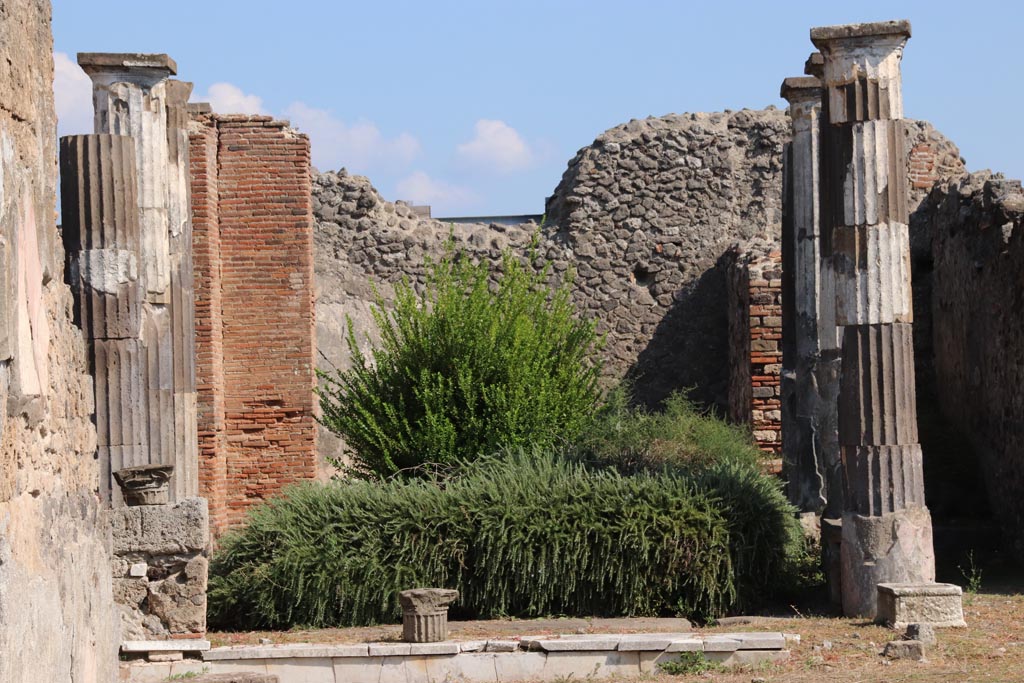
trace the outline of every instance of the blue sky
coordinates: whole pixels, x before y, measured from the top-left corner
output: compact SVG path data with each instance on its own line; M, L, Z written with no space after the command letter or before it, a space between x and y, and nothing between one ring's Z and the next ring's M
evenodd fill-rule
M178 61L179 78L195 82L193 100L210 100L221 113L260 112L288 119L312 138L314 163L321 171L343 167L369 177L387 199L408 199L431 204L435 215L540 213L573 154L606 129L631 119L677 112L785 106L777 95L782 78L800 74L811 45L807 35L811 26L899 18L911 19L914 33L904 57L905 116L930 120L958 145L971 170L991 168L1019 178L1024 174L1024 137L1021 133L1024 3L872 2L669 2L665 0L582 0L430 1L180 0L159 3L134 0L54 0L56 87L61 134L91 131L88 80L75 65L76 52L166 52Z

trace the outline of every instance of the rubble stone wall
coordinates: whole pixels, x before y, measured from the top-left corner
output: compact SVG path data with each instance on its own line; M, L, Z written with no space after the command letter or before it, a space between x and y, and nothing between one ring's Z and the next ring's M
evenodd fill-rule
M638 400L653 406L673 391L691 387L694 399L728 414L730 401L726 274L717 261L731 244L757 237L777 242L781 226L781 154L791 129L786 111L769 110L675 115L629 122L605 132L568 162L566 173L547 204L546 224L540 231L540 254L553 261L557 272L575 271L574 298L580 310L595 318L606 337L606 380L631 379ZM504 246L523 251L538 226L449 225L416 217L409 207L385 201L366 179L342 171L316 175L313 184L313 208L316 219L317 331L320 368L347 367L345 316L350 316L361 344L376 334L370 311L375 286L387 304L393 283L405 277L422 283L424 258L439 258L449 235L475 256L497 262ZM908 172L915 187L911 207L922 201L929 181L963 172L958 150L926 122L908 122ZM925 224L912 220L912 238L922 259L930 261L930 245ZM320 434L322 454L336 457L343 446L325 430ZM930 281L924 274L914 285L923 292L918 317L927 317Z
M222 115L196 115L191 134L195 275L202 291L197 304L197 372L202 494L209 499L214 533L241 522L250 506L274 495L291 482L316 476L316 426L313 410L315 336L313 301L313 267L309 140L288 127L288 123L263 116Z
M936 186L921 211L930 218L934 262L932 311L935 377L941 412L967 436L981 465L992 510L1005 533L1007 544L1020 559L1024 559L1024 403L1024 191L1019 183L983 172Z
M118 635L111 591L108 518L97 494L99 483L91 383L81 331L72 322L73 299L63 274L64 254L55 222L56 164L56 122L53 93L53 49L49 0L8 0L0 12L0 144L0 440L0 653L0 680L15 683L49 680L112 681L116 676Z
M540 233L539 254L553 262L556 273L575 272L574 299L580 310L598 320L599 331L606 336L606 380L630 378L638 401L654 406L674 391L692 387L694 399L725 412L727 405L727 333L725 275L715 263L732 242L757 236L778 238L781 216L781 150L789 132L786 112L769 110L677 115L633 121L605 132L572 159L547 206L547 221ZM375 330L369 312L375 284L387 302L392 283L405 277L422 282L424 258L440 256L449 233L475 256L496 262L505 246L524 251L538 226L452 225L417 218L408 207L385 202L366 179L342 172L321 174L314 180L319 351L324 355L321 368L346 367L348 354L344 342L345 314L352 317L358 339L372 338ZM321 451L335 456L340 446L332 436L323 434Z

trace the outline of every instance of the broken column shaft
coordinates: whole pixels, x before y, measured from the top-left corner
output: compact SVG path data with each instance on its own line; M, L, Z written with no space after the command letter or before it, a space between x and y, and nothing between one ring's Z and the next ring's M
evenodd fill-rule
M173 502L198 493L193 295L192 290L191 227L189 203L187 117L185 110L190 84L167 80L176 72L176 65L167 55L82 53L77 60L93 81L96 132L130 136L134 142L137 167L137 195L141 230L140 275L146 289L142 311L143 382L148 438L148 453L144 462L125 462L121 465L168 464L175 467L171 496Z
M801 510L822 513L829 518L839 518L842 511L842 475L838 441L836 404L839 384L839 349L835 313L835 297L828 269L828 260L822 258L819 205L821 82L815 77L785 78L780 95L788 101L792 128L792 139L784 159L786 191L784 195L783 250L784 295L783 300L784 336L783 357L783 457L790 501Z
M921 451L917 436L913 356L910 264L900 66L903 48L911 30L907 21L812 28L811 40L824 56L825 124L822 128L821 204L823 253L830 255L836 298L836 323L843 328L838 432L843 464L844 500L841 553L843 610L849 616L875 617L878 583L931 582L935 578L930 515L925 507Z
M105 497L120 501L120 489L111 486L113 473L126 466L146 461L148 456L147 411L142 382L144 352L141 345L142 313L145 290L139 275L140 237L136 188L135 142L130 137L117 135L82 135L60 138L62 233L68 265L66 272L76 303L75 317L87 341L94 378L95 414L98 453L101 470L101 491Z

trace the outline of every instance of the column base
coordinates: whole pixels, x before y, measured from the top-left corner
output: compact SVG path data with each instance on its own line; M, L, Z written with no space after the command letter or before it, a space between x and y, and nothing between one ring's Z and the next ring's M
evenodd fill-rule
M876 618L879 583L911 584L934 583L935 564L930 513L924 506L914 506L876 517L867 517L851 513L843 514L840 556L842 575L842 601L844 614L849 617Z

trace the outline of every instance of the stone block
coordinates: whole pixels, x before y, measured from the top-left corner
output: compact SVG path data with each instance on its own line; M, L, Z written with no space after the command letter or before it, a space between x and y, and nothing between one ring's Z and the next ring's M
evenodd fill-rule
M276 675L281 683L335 683L335 677L332 659L328 658L303 657L305 658L289 658L266 660L266 674Z
M910 640L898 640L887 643L883 652L884 656L891 659L909 659L915 661L922 661L925 657L925 647L920 641Z
M146 640L122 641L120 648L122 653L141 653L165 651L202 652L210 650L210 641L199 638L183 638L172 640Z
M484 653L478 653L458 657L458 669L456 677L469 681L485 683L497 683L497 673L495 661L497 655ZM439 674L443 672L431 669ZM435 680L444 680L435 676Z
M934 646L937 642L935 627L930 624L912 623L907 626L905 637L906 640L912 640L921 642L927 647Z
M547 656L544 652L513 652L509 653L497 653L494 660L497 679L500 683L507 683L538 679L544 670ZM386 683L382 676L381 683Z
M938 583L878 583L877 588L877 603L878 607L876 621L896 629L905 629L911 624L926 624L937 628L948 627L966 627L962 606L962 589L954 584Z
M676 640L684 640L693 638L691 634L651 633L647 634L627 634L620 637L617 649L621 651L664 651Z
M454 655L460 653L460 645L456 642L423 642L419 643L410 643L409 655L413 656L436 655Z
M125 674L129 674L131 683L162 683L167 680L171 673L172 664L164 662L158 663L144 663L122 664L122 680Z
M172 505L163 505L117 508L111 512L114 554L145 553L156 555L167 555L204 551L209 543L209 526L207 501L203 498L189 498Z
M379 683L407 683L407 679L406 657L384 657L379 668Z
M703 650L705 653L718 652L735 652L741 648L742 642L739 638L731 636L708 635L703 638Z
M548 680L571 677L575 679L598 678L613 676L624 678L639 676L639 652L619 652L615 651L601 652L557 651L548 653L543 672L543 678Z
M212 674L228 674L239 675L257 673L267 674L266 664L266 660L248 660L243 662L223 661L217 661L204 664Z
M621 637L617 635L588 635L584 636L561 636L557 638L540 639L531 642L546 652L564 652L608 651L616 649Z
M786 644L786 639L783 633L779 632L745 632L741 633L730 633L727 637L738 639L740 642L739 650L780 650L785 648Z
M381 677L382 657L366 657L364 658L337 658L333 660L333 668L336 682L353 683L378 683Z
M847 512L842 517L842 542L840 548L840 560L842 568L842 600L844 613L849 616L877 618L878 584L890 582L921 584L934 582L934 553L930 515L925 507L911 507L906 509L876 517L869 517ZM909 618L904 624L928 619Z
M237 673L229 673L209 674L192 677L185 679L192 683L280 683L280 679L276 675L257 672L241 672ZM176 674L172 666L172 676Z
M690 636L674 639L668 646L665 651L671 653L679 652L704 651L704 642L702 638Z
M463 641L458 643L460 651L465 653L472 652L480 652L484 650L487 643L485 640L476 640L472 641Z
M679 652L655 651L638 651L639 658L638 663L641 674L659 673L659 666L661 663L679 660Z
M739 650L731 652L705 652L705 658L714 663L727 667L738 666L759 666L764 664L781 662L787 660L790 655L789 650Z
M151 652L146 655L149 662L170 662L181 661L184 657L183 652L179 651L167 651L163 652Z
M117 604L135 608L139 608L148 595L148 581L144 577L140 578L117 578L113 579L113 593L114 599Z
M484 650L487 652L514 652L518 650L520 646L520 642L515 640L488 640Z
M400 656L409 656L411 644L406 643L370 643L368 646L368 656L383 656L387 657Z

